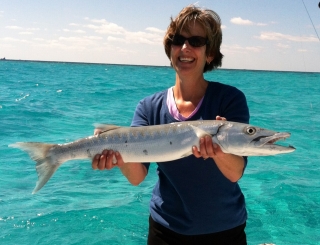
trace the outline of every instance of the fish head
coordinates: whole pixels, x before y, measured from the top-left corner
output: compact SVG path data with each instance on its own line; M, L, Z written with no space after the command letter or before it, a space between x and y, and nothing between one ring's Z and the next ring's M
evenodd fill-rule
M227 122L223 124L219 129L213 140L220 145L221 149L226 153L231 153L236 155L245 156L263 156L280 154L293 152L295 148L291 146L286 146L274 144L280 140L284 140L290 137L290 133L284 132L278 132L254 126L247 124Z

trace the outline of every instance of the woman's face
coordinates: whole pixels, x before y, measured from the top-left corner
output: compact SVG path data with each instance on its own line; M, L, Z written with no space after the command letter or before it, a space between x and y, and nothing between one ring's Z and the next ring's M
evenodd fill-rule
M171 62L173 67L176 71L178 75L182 77L185 75L202 75L205 64L212 61L214 57L206 57L206 45L199 47L194 47L186 40L183 45L179 46L180 45L171 45ZM188 31L181 31L180 35L187 38L194 36L199 36L207 39L205 31L199 23L195 22L190 22L189 26Z

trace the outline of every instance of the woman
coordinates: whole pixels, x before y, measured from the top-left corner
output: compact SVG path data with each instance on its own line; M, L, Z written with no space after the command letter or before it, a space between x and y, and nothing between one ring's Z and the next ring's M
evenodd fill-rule
M246 244L246 236L244 230L247 216L243 195L237 182L242 176L247 162L247 158L223 153L218 145L212 143L211 137L207 136L200 139L200 149L193 147L193 155L168 163L158 163L158 171L159 179L154 188L152 198L150 202L150 210L148 244ZM182 10L176 18L172 19L164 38L165 51L176 73L175 85L167 90L156 93L140 101L134 115L132 126L141 126L163 124L187 120L227 120L248 123L249 119L249 113L245 97L242 92L233 87L216 82L209 82L204 79L204 73L220 66L223 56L220 52L222 37L220 18L215 12L193 6L188 6ZM106 150L94 158L92 165L93 169L111 169L116 166L120 168L123 174L131 184L136 185L140 184L148 173L149 163L129 163L124 164L120 153ZM117 163L113 165L112 158L117 158Z

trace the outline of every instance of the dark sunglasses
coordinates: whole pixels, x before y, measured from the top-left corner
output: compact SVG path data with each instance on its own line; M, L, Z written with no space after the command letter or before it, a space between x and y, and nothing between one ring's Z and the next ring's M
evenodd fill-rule
M202 37L198 36L194 36L187 38L181 35L177 34L175 35L174 35L172 40L172 44L178 46L182 46L185 42L187 40L189 44L193 47L201 47L207 44L208 44L208 42L207 38Z

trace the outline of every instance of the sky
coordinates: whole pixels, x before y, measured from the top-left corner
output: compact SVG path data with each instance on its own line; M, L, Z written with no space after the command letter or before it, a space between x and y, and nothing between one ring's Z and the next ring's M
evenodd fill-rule
M77 62L169 66L170 62L165 54L162 42L164 34L170 21L170 17L175 17L182 8L190 4L196 4L201 7L212 9L220 15L222 21L223 35L223 42L220 50L224 55L222 68L229 69L268 70L315 72L320 72L320 15L319 0L207 0L195 2L182 0L86 0L34 0L30 1L16 0L0 0L0 58L24 60L58 61Z

